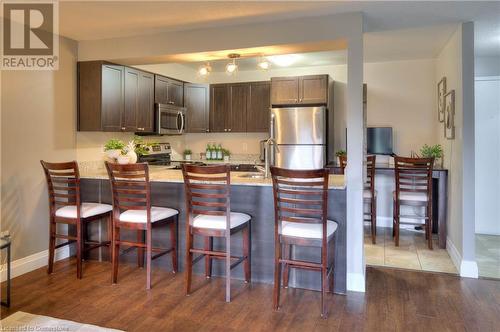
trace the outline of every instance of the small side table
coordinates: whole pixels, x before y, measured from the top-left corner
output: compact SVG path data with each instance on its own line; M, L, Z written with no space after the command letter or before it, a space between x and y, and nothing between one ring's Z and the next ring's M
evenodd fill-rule
M8 307L10 307L11 293L11 242L10 238L6 237L8 238L0 238L0 250L2 250L6 249L7 253L7 288L6 301L0 301L1 305Z

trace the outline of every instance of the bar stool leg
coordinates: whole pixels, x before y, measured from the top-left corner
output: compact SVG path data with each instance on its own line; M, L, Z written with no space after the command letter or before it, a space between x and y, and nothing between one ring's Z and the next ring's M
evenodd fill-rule
M244 267L245 281L246 283L250 282L251 276L251 272L250 251L250 224L245 228L244 228L242 233L243 243L243 254L246 258L244 262Z
M109 214L106 219L107 223L107 239L109 242L109 247L108 245L109 251L108 250L109 255L109 261L112 262L113 241L113 225L112 216L113 215Z
M372 198L370 206L371 212L370 211L371 224L371 228L372 244L376 244L376 213L375 200Z
M117 282L118 269L119 259L119 249L120 231L119 227L114 227L113 235L112 252L112 264L113 268L112 275L112 282L113 284Z
M172 252L172 263L173 273L176 273L178 270L178 266L177 245L177 237L178 219L178 215L177 215L174 222L170 223L170 237Z
M230 238L230 234L226 234L226 262L226 302L230 303L231 297L231 293L230 289L231 283L231 257Z
M149 224L148 230L147 228L146 233L146 265L147 273L146 288L147 290L151 289L151 274L152 254L152 232Z
M143 268L144 266L144 248L142 247L137 247L137 266ZM145 243L144 238L144 231L142 230L138 230L136 231L137 235L137 242L143 244Z
M288 288L289 283L289 279L290 265L285 263L283 267L283 286L284 288ZM284 251L283 255L286 260L287 258L287 260L292 258L292 245L290 244L284 244Z
M281 284L281 262L280 264L282 250L281 249L281 243L276 243L275 241L275 262L274 281L273 302L274 311L279 309L280 294Z
M427 220L428 238L428 246L430 250L433 250L432 233L432 221L433 223L432 216L432 202L430 202L427 207Z
M324 245L321 251L321 258L322 262L321 273L321 310L322 312L321 317L323 318L327 318L326 302L325 300L327 293L328 286L327 271L327 246Z
M186 237L186 263L185 284L185 291L186 295L190 294L191 287L192 267L192 252L191 252L193 240L193 235L192 235L190 230L188 229Z
M55 236L55 232L56 224L51 219L50 223L49 236L49 249L48 266L48 270L47 271L50 275L53 271L54 260L55 248L55 240L56 242Z
M207 279L211 278L212 272L212 258L207 254L205 257L205 275ZM205 250L210 251L214 250L213 249L213 237L209 236L205 236L207 237L204 237L205 245Z
M82 223L80 219L77 219L77 225L76 223L77 233L77 278L80 279L82 278L82 250L83 244Z

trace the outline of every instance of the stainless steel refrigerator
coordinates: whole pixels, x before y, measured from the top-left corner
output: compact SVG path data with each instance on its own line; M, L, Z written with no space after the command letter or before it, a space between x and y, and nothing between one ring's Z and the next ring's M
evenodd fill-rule
M289 169L313 169L322 168L326 165L327 132L327 109L323 106L316 107L295 107L271 108L271 123L270 132L275 144L271 150L273 153L272 163L276 166Z

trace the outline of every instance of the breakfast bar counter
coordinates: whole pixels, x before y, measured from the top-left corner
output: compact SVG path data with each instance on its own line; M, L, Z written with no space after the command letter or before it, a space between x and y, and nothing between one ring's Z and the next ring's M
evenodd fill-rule
M254 173L242 172L231 172L231 210L246 213L252 217L251 226L251 255L252 277L253 282L273 283L274 267L274 205L272 183L271 179L251 178ZM156 206L163 206L177 209L179 213L178 239L180 271L184 271L185 255L185 223L186 219L185 210L185 195L182 174L181 170L173 170L160 166L150 166L152 204ZM346 289L346 193L343 175L331 175L328 202L328 219L338 222L338 227L335 237L335 261L334 288L336 293L345 293ZM109 179L104 168L96 168L80 167L82 200L112 204ZM319 290L321 285L319 272L292 269L290 277L290 286L295 287ZM304 247L297 246L292 249L296 259L313 260L320 261L320 248ZM97 227L88 231L90 237L105 239L107 235L104 222L102 227ZM213 274L217 276L224 276L224 261L214 260L213 265ZM169 256L159 258L153 262L158 268L171 269ZM237 234L232 237L232 251L237 253L241 251L241 234ZM167 228L153 231L153 241L168 238ZM120 259L136 263L136 250L124 252ZM242 266L232 271L231 278L243 280L243 270ZM204 274L203 260L194 265L194 273ZM223 240L214 239L214 249L221 249L224 245ZM131 239L136 239L136 232L126 233L122 231L122 236ZM195 246L203 247L203 243L195 238Z

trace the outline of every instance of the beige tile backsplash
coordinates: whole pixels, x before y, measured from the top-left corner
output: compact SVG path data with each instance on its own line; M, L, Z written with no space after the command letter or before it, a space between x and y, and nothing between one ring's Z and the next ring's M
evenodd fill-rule
M143 138L147 141L170 142L172 149L172 159L180 159L184 149L188 148L192 150L195 155L205 151L206 145L210 143L222 144L223 147L231 151L232 154L245 155L247 154L258 155L260 151L259 141L268 138L268 133L203 133L199 134L187 134L180 136L146 136ZM132 140L135 134L131 133L106 132L77 132L77 161L89 161L102 160L104 156L103 151L104 144L111 138L121 139L125 142Z

